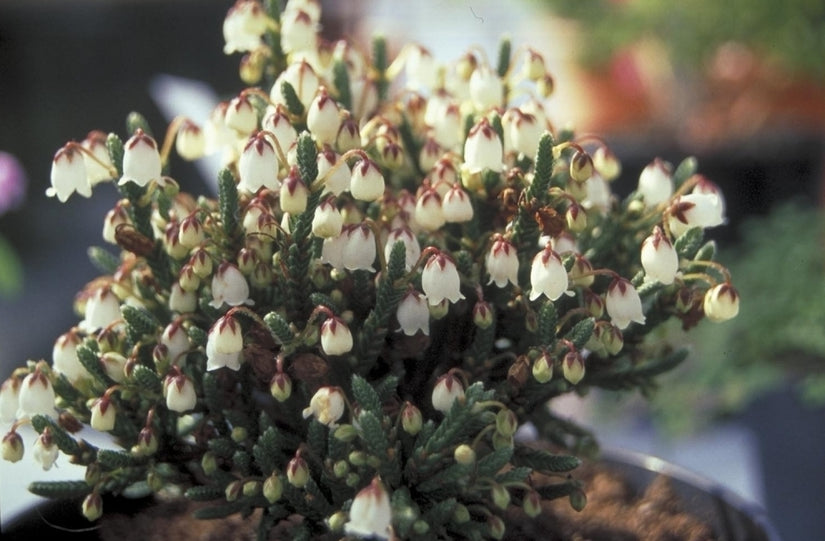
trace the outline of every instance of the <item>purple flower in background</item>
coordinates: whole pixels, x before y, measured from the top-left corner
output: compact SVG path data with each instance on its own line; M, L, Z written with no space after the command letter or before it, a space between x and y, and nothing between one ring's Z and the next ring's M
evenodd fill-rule
M12 154L0 151L0 215L17 206L23 201L25 195L26 181L25 173L21 164Z

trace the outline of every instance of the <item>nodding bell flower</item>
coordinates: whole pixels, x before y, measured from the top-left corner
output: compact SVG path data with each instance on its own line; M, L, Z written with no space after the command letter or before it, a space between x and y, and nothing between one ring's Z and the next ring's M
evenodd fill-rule
M444 108L443 113L434 118L432 124L432 132L433 138L439 146L449 150L456 149L460 143L462 138L462 116L458 105L454 103L450 103Z
M225 118L226 125L241 135L248 136L254 132L257 127L258 120L254 106L247 95L242 94L233 98L229 103L226 111Z
M178 282L172 283L168 305L170 310L179 313L185 313L194 312L197 307L197 294L193 291L185 291Z
M157 144L153 138L144 133L141 129L137 129L134 135L124 144L123 165L123 174L118 184L122 185L130 181L142 187L153 181L159 181L161 177L162 166Z
M490 277L488 284L493 283L498 287L502 288L506 286L508 282L518 286L518 256L516 248L507 240L500 236L495 239L489 252L486 258L486 267Z
M568 288L569 284L568 275L559 255L548 245L534 257L532 263L530 276L531 290L528 298L532 301L543 295L552 301L557 300Z
M175 147L179 156L188 161L193 161L204 156L206 148L206 139L204 131L196 124L189 119L185 119L180 126L176 134Z
M70 331L58 337L53 347L52 354L53 367L55 371L64 375L71 382L77 382L79 379L90 376L88 372L78 359L77 348L82 341L79 335L75 331Z
M81 507L82 513L85 518L91 522L100 518L103 513L103 504L101 496L97 491L94 491L86 496L83 501Z
M385 188L385 181L379 167L370 159L365 158L354 164L350 181L350 192L354 198L363 201L371 202L376 200L384 194Z
M330 97L325 87L320 87L307 112L307 127L314 138L319 145L334 145L337 138L341 121L339 108L335 100Z
M509 110L503 115L502 119L504 130L504 147L505 153L511 152L520 153L534 160L538 149L538 143L546 129L544 125L540 123L537 117L531 114L522 112L519 108L514 108Z
M316 209L313 217L312 226L312 231L314 235L325 239L340 235L343 227L343 217L335 203L335 198L328 198L320 203Z
M600 146L595 151L592 156L593 164L596 171L608 182L610 182L618 177L621 172L621 163L613 152L608 147Z
M277 176L278 168L278 159L272 144L263 132L258 132L250 137L245 146L238 161L238 171L240 179L238 183L238 188L253 193L264 187L275 191L281 186Z
M586 209L595 209L603 212L610 208L612 192L609 185L598 173L594 173L585 182L586 195L581 205Z
M370 227L365 223L361 223L347 229L344 234L346 242L343 244L342 259L343 267L349 270L366 270L371 272L375 272L373 266L377 253L375 235Z
M110 399L104 395L94 401L90 409L91 413L90 426L96 430L104 432L112 430L115 426L116 414L116 410Z
M397 308L396 315L400 328L401 332L408 336L412 336L420 331L425 335L429 335L429 328L430 312L426 300L421 293L413 289L409 289L399 303Z
M670 208L668 224L671 231L676 238L691 228L695 227L708 228L721 225L725 222L724 211L724 202L718 194L712 193L693 193L679 196L673 203Z
M408 272L418 260L421 253L421 249L417 238L409 227L399 227L390 231L388 235L384 250L385 259L389 262L394 245L399 241L403 243L405 247L405 267Z
M261 38L267 28L267 17L262 5L256 0L238 0L228 11L223 23L223 36L225 41L224 54L231 54L235 52L242 52L253 51L262 45Z
M131 222L127 208L128 203L119 200L112 209L107 212L104 221L102 236L105 241L113 245L117 245L116 232L119 226L123 224L130 224Z
M330 317L323 322L321 326L320 337L321 347L324 353L331 356L337 355L341 355L351 352L353 345L353 337L348 327L340 317Z
M327 149L319 152L317 157L318 173L318 179L324 179L324 185L323 194L330 193L337 196L343 192L349 190L352 173L347 163L343 161L338 167L333 170L333 167L337 164L339 156L331 150Z
M467 222L471 220L474 212L472 204L468 195L457 182L447 190L442 199L442 214L446 222L453 223Z
M645 281L657 281L666 285L672 284L678 272L679 262L678 255L672 244L663 234L661 229L658 226L654 228L653 233L644 240L642 244L641 255L641 263L645 272Z
M182 219L179 225L178 232L178 241L180 245L186 249L184 254L188 254L191 249L201 244L205 238L204 228L197 215L192 214Z
M729 283L722 283L711 288L704 294L703 307L705 314L711 321L720 322L728 320L737 316L739 311L739 295L736 289Z
M286 99L283 94L282 89L283 83L286 82L292 86L299 100L305 108L309 106L314 98L320 85L320 81L315 71L309 63L302 59L300 62L291 63L277 78L270 92L270 97L273 103L286 105ZM351 83L351 91L355 97L353 80ZM357 101L353 99L353 105Z
M191 348L188 335L186 331L181 324L181 320L178 319L166 326L160 338L160 344L166 347L168 356L172 363L176 364L179 357Z
M75 192L85 197L90 197L92 193L82 152L76 149L74 143L68 143L57 151L53 159L50 176L51 187L46 190L46 195L50 197L57 197L60 202L64 202Z
M206 347L207 363L207 370L214 370L224 367L237 371L240 367L242 359L243 341L243 333L240 325L232 315L224 315L217 320L209 330Z
M80 329L86 332L92 332L108 326L121 319L120 302L109 286L105 286L96 289L90 297L86 300L84 313L85 317L78 325Z
M179 368L175 366L165 378L163 388L166 401L166 405L169 410L181 413L193 410L197 404L197 394L193 383L191 379L181 372Z
M498 107L502 105L504 97L504 87L502 81L498 76L490 67L485 64L481 64L473 71L469 81L469 91L471 101L478 111L485 112L491 108Z
M406 88L413 91L429 91L437 86L438 65L435 59L429 50L419 45L411 45L406 52L405 64Z
M303 417L306 418L313 416L321 423L332 428L337 427L337 422L343 415L346 406L344 394L339 387L324 386L318 389L311 399L308 407L303 410Z
M416 202L415 213L415 221L420 227L426 231L435 231L441 228L445 223L445 219L442 208L442 200L438 193L433 187L424 190Z
M316 28L317 18L314 19L310 13L300 8L292 8L284 11L281 20L281 47L284 52L288 54L294 53L315 52L317 48L317 32Z
M335 269L340 270L344 269L343 256L344 252L344 248L348 241L348 233L345 229L339 236L325 238L322 245L321 260L323 263L331 265Z
M375 477L370 484L358 492L352 502L349 513L349 521L344 524L345 534L365 538L388 540L391 534L392 511L388 492L379 478Z
M430 306L438 305L445 299L453 303L465 298L460 291L460 278L455 264L449 256L440 251L430 256L423 269L421 278L422 288Z
M470 174L482 172L486 168L499 173L503 168L503 154L502 141L485 116L471 128L465 142L464 151L464 167Z
M12 377L4 381L0 387L0 423L11 423L16 417L19 401L21 382L19 378Z
M24 454L24 446L22 438L16 431L10 431L3 436L2 441L2 456L3 460L13 463L17 462L23 458Z
M302 180L299 172L297 166L293 166L290 170L290 173L281 185L280 194L280 204L282 212L294 215L298 215L306 210L309 194L309 189Z
M244 276L236 266L227 262L223 262L219 266L212 280L211 287L213 299L209 304L214 308L220 308L225 304L230 306L251 305L255 302L249 298L249 286Z
M614 325L621 329L625 329L632 321L641 324L645 324L645 317L642 310L641 300L636 290L629 281L620 277L616 277L609 286L605 302L606 309Z
M532 48L527 48L527 57L524 62L523 67L524 76L528 79L533 81L537 81L543 78L547 72L543 56L537 51Z
M297 142L298 134L291 122L290 122L288 114L283 106L278 106L274 107L268 107L262 121L262 130L266 131L272 140L273 145L276 149L280 148L282 152L286 153L288 149Z
M464 396L464 388L461 382L451 371L437 379L432 395L432 405L437 410L446 413L452 408L453 404L456 400L463 400Z
M59 449L52 436L50 428L46 427L37 439L33 447L33 457L37 463L41 465L44 471L48 471L55 463L59 455Z
M103 131L96 130L89 133L80 145L90 154L83 153L83 158L86 168L88 182L92 187L101 182L113 179L113 167L106 144L107 135Z
M666 162L656 157L654 161L645 167L639 177L637 190L642 196L647 206L655 206L668 201L673 194L674 186L672 176L672 167Z

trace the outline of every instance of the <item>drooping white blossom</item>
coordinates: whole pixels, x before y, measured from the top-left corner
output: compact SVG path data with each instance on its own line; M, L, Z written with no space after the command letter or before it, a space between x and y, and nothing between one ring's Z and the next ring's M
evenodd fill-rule
M134 135L124 144L123 163L123 174L118 183L122 185L128 182L133 182L139 186L144 187L150 182L160 180L162 169L161 159L157 144L153 138L144 133L141 129L137 129Z
M343 393L339 387L324 386L318 389L311 399L308 407L303 410L303 417L306 418L313 416L321 423L330 427L337 427L337 422L343 415L346 405Z
M558 253L548 244L545 248L534 256L531 267L531 273L530 277L531 289L529 296L531 301L536 299L543 295L552 301L557 300L568 288L569 282L567 272Z
M388 492L379 478L375 477L370 484L358 492L352 502L349 513L349 520L344 526L345 534L365 538L387 540L391 534L390 530L392 519L392 511Z
M672 244L664 235L658 225L654 230L652 234L645 239L642 244L641 255L640 259L645 272L645 281L657 281L666 285L672 284L678 272L679 262L678 255Z
M453 303L465 298L460 289L460 278L455 264L449 256L440 251L429 257L422 272L422 288L430 305L434 306L439 304L445 299Z
M620 277L618 277L613 280L608 289L605 301L606 310L612 321L619 329L625 329L632 321L641 324L645 324L645 317L642 310L641 300L636 290L629 281Z
M413 289L409 289L402 298L398 305L396 315L401 331L408 336L412 336L416 334L420 331L425 335L429 335L429 329L430 313L427 302L423 295L419 292Z

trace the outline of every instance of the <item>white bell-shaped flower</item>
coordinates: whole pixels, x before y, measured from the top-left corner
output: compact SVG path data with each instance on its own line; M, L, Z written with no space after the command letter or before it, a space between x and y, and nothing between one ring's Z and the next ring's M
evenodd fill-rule
M292 215L297 215L303 213L306 209L308 202L309 194L309 190L301 178L297 166L293 166L290 171L286 179L282 183L280 189L280 205L283 212Z
M595 209L603 212L609 209L611 202L612 193L609 184L597 173L593 173L585 182L586 196L582 202L582 206L587 209Z
M705 293L703 301L703 307L705 314L711 321L720 322L728 320L737 316L739 311L740 297L736 289L729 283L722 283L711 288Z
M464 397L464 388L461 382L452 372L449 372L437 379L431 398L433 407L437 410L446 413L452 408L453 403L457 400L462 400Z
M234 370L240 369L243 347L243 335L241 326L232 315L224 315L217 320L210 329L207 338L206 350L207 360L207 370L213 370L224 367Z
M343 320L337 317L330 317L323 322L321 326L320 337L321 347L324 353L328 355L341 355L351 352L353 345L353 337L348 327Z
M330 97L325 87L320 87L307 112L307 127L315 140L320 145L334 145L337 138L341 122L340 111L335 100Z
M41 466L44 471L50 470L55 463L59 455L59 449L52 436L50 428L46 428L39 436L35 442L32 451L32 455L35 461Z
M89 133L82 143L82 147L90 154L83 153L83 157L86 168L88 182L92 187L101 182L113 179L113 166L106 144L107 135L103 131L96 130Z
M274 148L279 149L285 154L297 141L298 136L297 132L292 124L286 111L282 105L275 107L268 107L262 120L262 128L269 136Z
M211 288L213 300L208 304L215 308L220 308L225 304L231 306L250 305L254 303L249 297L250 291L246 279L236 265L224 261L218 268L212 279Z
M451 258L444 253L440 251L430 256L423 269L421 278L423 290L431 307L439 304L445 299L453 303L465 298L460 289L460 278L455 264Z
M166 401L166 405L169 410L181 413L193 410L197 404L197 393L194 384L190 378L181 372L179 368L174 366L164 381L163 389Z
M175 141L176 152L184 159L188 161L193 161L204 156L206 151L206 138L205 131L191 120L187 119L182 122L178 130Z
M53 368L59 373L63 374L71 382L77 382L78 380L89 376L88 372L78 359L77 348L81 343L81 339L76 332L70 331L58 337L53 347L52 354Z
M653 233L644 240L642 244L641 255L641 263L645 272L645 281L657 281L666 285L672 284L678 272L679 264L679 260L678 255L672 244L663 234L661 229L657 225L654 229Z
M330 193L337 196L343 192L349 190L352 173L346 161L338 164L339 156L331 150L327 149L318 153L317 162L319 179L324 179L324 188L323 193Z
M85 303L84 318L78 325L85 332L90 333L102 328L108 327L113 323L121 319L120 302L109 286L104 286L95 290Z
M674 186L672 175L672 167L667 163L657 157L654 161L645 167L639 177L637 190L642 196L646 205L652 207L668 201L673 194Z
M534 300L544 294L550 301L555 301L568 289L569 283L568 275L559 255L548 243L545 249L536 254L532 261L530 278L531 288L529 299Z
M263 187L276 191L280 185L278 178L278 159L273 146L263 132L258 132L249 138L241 154L238 164L239 179L238 189L254 193Z
M225 121L227 126L243 136L248 136L256 130L258 121L255 109L250 99L247 95L242 94L235 97L230 101L225 114Z
M485 64L481 64L473 71L469 81L469 90L471 101L478 111L485 112L490 109L496 107L501 107L504 99L504 87L502 81L498 76L490 67Z
M518 268L519 264L517 250L509 241L499 236L494 241L486 257L485 264L490 277L488 284L492 283L501 288L506 286L508 282L518 286Z
M505 153L513 152L522 154L534 160L538 149L538 144L540 139L546 130L546 127L540 123L538 118L532 114L526 113L517 108L507 110L502 118L504 141L504 149Z
M308 407L303 410L303 417L306 418L313 416L321 423L332 428L337 427L337 421L342 417L345 410L346 404L344 395L341 389L337 387L325 386L318 389L311 399Z
M313 19L312 15L308 12L302 9L293 7L283 12L281 19L281 48L286 54L294 53L315 52L317 48L317 30L316 25L317 19Z
M432 187L423 191L416 201L415 213L414 217L417 224L426 231L436 231L445 224L445 220L442 208L442 200L437 191Z
M323 263L331 265L335 269L340 270L344 269L344 248L348 241L348 232L344 229L341 234L337 236L325 238L322 245L321 260Z
M377 252L375 241L375 236L371 228L366 223L362 223L345 230L346 242L343 246L343 266L348 270L366 270L374 273L373 265Z
M323 238L335 237L341 234L343 223L343 217L335 203L335 198L330 197L319 204L315 211L312 223L312 231L314 235Z
M712 193L695 193L679 196L672 204L670 210L668 224L673 235L677 238L689 229L695 227L708 228L717 226L725 223L724 208L724 202L718 194Z
M368 158L364 158L355 164L352 169L352 173L350 181L350 192L355 199L368 202L375 201L383 195L385 190L385 181L380 169L377 164Z
M389 261L395 243L401 241L405 247L405 267L408 272L418 260L421 254L421 249L417 238L409 227L399 227L392 229L388 235L384 250L385 259Z
M162 173L162 166L157 144L153 138L144 133L141 129L137 129L134 135L124 144L123 165L123 175L119 181L121 185L131 181L142 187L153 181L159 181Z
M427 92L435 88L437 84L438 65L430 51L425 48L418 45L411 45L406 52L405 64L406 86L409 90Z
M273 103L286 105L286 99L283 94L282 88L283 82L288 82L293 88L299 100L305 107L309 107L317 92L320 85L320 81L315 71L309 63L302 59L300 62L291 63L277 78L270 92L270 97Z
M363 538L387 540L391 535L392 512L389 494L379 478L375 477L370 484L358 492L352 502L349 513L349 521L344 524L345 534Z
M223 36L225 41L224 54L252 51L258 48L263 44L261 38L267 28L266 14L261 4L256 0L237 0L235 4L230 8L223 22Z
M53 159L50 176L51 187L46 190L46 195L50 197L57 197L60 202L64 202L75 192L85 197L91 197L91 186L88 180L86 167L82 153L70 143L60 148L56 153Z
M457 182L451 186L445 193L442 199L442 213L445 221L451 223L457 223L469 221L472 219L474 213L472 203L469 196Z
M636 290L629 281L620 277L618 277L613 280L608 289L605 301L605 306L613 324L620 329L626 329L631 322L635 322L641 324L645 324L645 317L642 310L641 300Z
M94 401L90 409L91 413L90 422L90 426L94 429L103 432L109 431L114 428L116 419L116 408L110 399L104 395Z
M0 423L6 424L13 422L16 417L19 403L19 399L21 384L21 379L12 377L5 380L0 387Z
M107 242L114 245L117 244L116 235L118 227L123 224L130 224L131 220L127 209L127 205L120 201L115 204L115 207L108 211L104 219L104 224L102 234L103 239Z
M420 331L425 335L429 335L429 329L430 311L426 300L422 294L414 289L409 289L402 298L397 307L396 315L401 331L408 336L412 336Z
M55 391L48 377L37 367L35 371L26 376L21 384L18 399L18 408L16 418L30 418L35 415L39 415L55 416Z
M464 167L470 173L477 173L487 169L499 172L503 169L503 151L502 142L496 132L492 127L485 116L471 128L465 143L464 150Z
M166 347L167 354L173 364L177 364L178 358L191 349L189 338L187 333L181 324L181 320L179 319L174 321L165 327L160 339L160 344Z
M185 291L178 282L172 283L168 305L170 310L179 313L187 313L194 312L197 307L197 295L195 291Z

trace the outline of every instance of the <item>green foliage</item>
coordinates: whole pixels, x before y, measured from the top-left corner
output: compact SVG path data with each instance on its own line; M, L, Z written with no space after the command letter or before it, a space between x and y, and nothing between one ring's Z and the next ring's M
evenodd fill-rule
M235 236L238 225L238 195L235 177L229 169L222 169L218 176L218 188L220 215L224 233L231 238Z
M28 490L35 495L52 499L70 499L86 495L92 491L92 487L84 481L35 481L29 485Z
M121 263L118 258L110 252L102 247L93 246L88 249L87 253L90 261L99 271L105 274L110 274L114 273Z
M281 91L285 99L287 108L290 113L298 117L304 116L305 108L298 96L293 86L287 81L283 81L281 84Z

